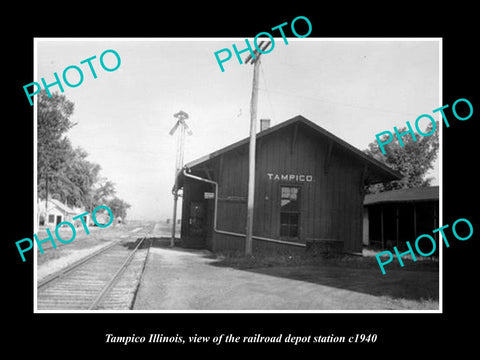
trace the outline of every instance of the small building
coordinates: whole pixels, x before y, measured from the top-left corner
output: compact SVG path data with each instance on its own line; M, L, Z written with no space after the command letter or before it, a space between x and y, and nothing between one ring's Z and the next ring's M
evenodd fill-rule
M253 250L264 248L304 248L312 246L329 251L362 252L362 224L364 192L364 185L400 179L401 175L302 116L297 116L273 127L268 127L268 122L262 121L261 131L256 135L256 167L253 230ZM215 251L243 251L245 247L248 183L249 137L187 164L177 180L179 187L183 189L181 236L184 247L205 248Z
M78 211L78 209L73 209L66 205L60 201L55 199L49 199L47 203L47 208L45 208L46 202L45 200L38 201L37 205L39 220L39 225L42 226L56 227L60 223L66 221L74 223L73 222L72 218L77 215L83 213Z
M431 187L425 187L395 190L372 194L366 194L364 202L364 211L363 244L375 248L391 248L396 245L398 249L406 249L406 241L413 245L417 237L423 234L431 234L438 242L438 233L432 234L432 230L439 228L439 186L433 186ZM427 252L431 251L431 243L430 247Z

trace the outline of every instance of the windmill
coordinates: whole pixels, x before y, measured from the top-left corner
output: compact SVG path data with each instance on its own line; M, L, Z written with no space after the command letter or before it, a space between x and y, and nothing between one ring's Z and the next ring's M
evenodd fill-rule
M188 135L192 135L192 132L186 123L185 120L189 118L188 114L181 110L173 116L178 119L176 123L169 133L172 137L177 130L180 126L180 130L178 134L176 160L175 176L174 187L172 191L174 198L174 204L172 226L172 233L170 245L172 247L174 247L175 234L176 222L177 207L178 195L178 176L181 171L183 167L184 144L185 140L185 131Z

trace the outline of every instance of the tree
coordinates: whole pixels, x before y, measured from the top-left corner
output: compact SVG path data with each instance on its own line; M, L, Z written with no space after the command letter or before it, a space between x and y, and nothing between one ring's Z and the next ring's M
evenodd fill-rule
M75 125L70 119L73 113L74 105L63 95L54 94L49 98L44 90L38 96L37 132L38 136L37 161L38 170L37 185L37 193L39 198L55 198L70 206L82 207L91 212L95 208L101 205L107 205L111 203L114 208L114 215L125 218L126 212L130 205L114 196L116 192L114 183L106 178L100 176L101 166L87 160L88 153L80 147L74 148L65 134Z
M49 188L52 184L55 190L55 180L64 170L67 162L69 151L71 147L70 142L63 135L76 124L69 120L73 112L74 104L68 100L64 95L59 95L55 93L49 98L45 91L41 91L38 96L37 129L37 171L38 175L37 180L39 196L45 198L49 197Z
M102 205L105 205L116 193L115 186L113 182L104 177L100 177L98 181L94 185L92 191L92 208Z
M422 136L415 132L416 142L411 135L402 136L403 148L398 141L393 141L385 147L386 155L381 152L378 142L376 140L368 145L368 149L364 150L366 154L378 160L393 169L401 173L403 176L401 180L371 185L367 189L367 193L375 193L385 191L405 188L409 188L429 186L433 178L425 178L427 172L431 169L433 169L434 163L438 155L439 139L437 130L431 136ZM434 128L431 122L423 132L428 133ZM407 131L406 126L397 131L400 133ZM386 141L385 136L380 141ZM438 129L438 122L436 122L436 129Z
M125 220L126 216L127 209L131 207L131 205L122 200L115 196L111 200L107 201L107 206L112 210L115 219L122 218L122 220Z
M62 193L59 195L59 199L71 205L88 207L92 202L93 194L94 192L93 185L98 181L100 169L100 165L92 163L87 160L86 159L88 155L82 148L75 148L77 149L72 149L65 170L58 179L58 186Z

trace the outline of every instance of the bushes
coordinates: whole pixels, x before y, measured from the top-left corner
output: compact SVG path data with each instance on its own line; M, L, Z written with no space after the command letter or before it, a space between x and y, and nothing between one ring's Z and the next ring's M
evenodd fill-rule
M255 252L250 256L245 256L244 252L240 251L221 252L216 254L218 259L212 265L221 266L226 266L241 269L246 269L267 267L304 266L335 266L352 268L373 269L378 269L378 264L374 256L363 256L344 254L330 254L318 255L306 252L300 253L290 253L280 248L276 251L268 252L263 251ZM416 270L438 271L438 261L429 261L415 262L404 259L405 266L403 267L395 267L403 271Z

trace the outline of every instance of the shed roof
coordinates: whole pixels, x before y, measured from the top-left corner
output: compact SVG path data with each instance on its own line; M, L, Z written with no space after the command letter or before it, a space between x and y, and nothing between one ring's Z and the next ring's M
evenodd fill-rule
M296 123L300 123L305 125L313 130L317 133L322 135L331 140L336 144L350 153L368 165L368 182L372 183L385 181L398 180L402 178L402 175L379 161L371 157L318 125L300 115L294 117L261 132L257 133L256 138L258 139L273 133L279 130ZM216 151L190 162L185 165L186 168L191 168L204 163L227 152L249 143L249 137L248 137Z
M373 194L366 194L364 201L364 205L370 205L382 203L408 202L434 201L439 200L439 186L433 186L431 187L425 187L402 189L389 191Z
M73 213L74 211L69 207L65 204L58 200L54 199L50 199L49 202L53 203L62 210L68 213Z
M56 199L50 198L48 201L48 206L49 206L48 210L52 209L52 207L56 207L60 210L66 213L72 214L75 213L75 210L67 206L67 205ZM45 200L40 200L38 203L40 209L44 209L45 205Z

